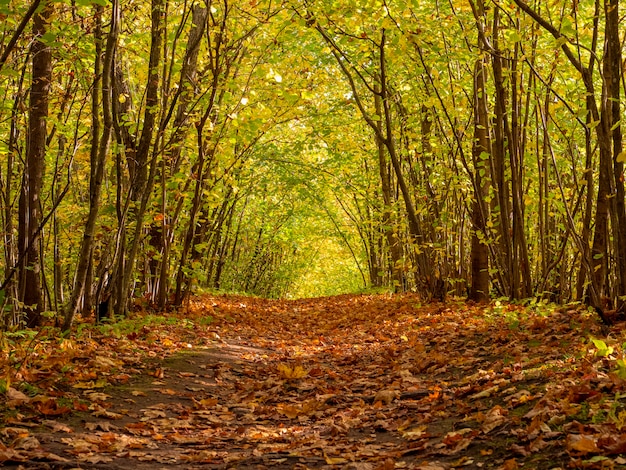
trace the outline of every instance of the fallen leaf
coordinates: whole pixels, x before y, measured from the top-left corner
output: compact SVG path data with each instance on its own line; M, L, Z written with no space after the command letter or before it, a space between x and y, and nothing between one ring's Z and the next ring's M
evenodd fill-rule
M374 399L374 403L380 402L386 405L390 404L399 396L399 392L396 390L381 390L376 393Z
M106 401L111 398L111 396L104 393L98 392L92 392L90 393L86 393L86 395L85 395L89 400L94 401L102 401L102 402Z
M505 461L503 465L499 467L499 470L515 470L519 469L519 465L516 459L509 459Z
M482 425L481 424L481 429L484 434L487 434L507 421L506 417L507 413L503 408L497 405L486 413L485 419Z
M25 437L22 437L15 440L12 444L12 448L19 450L32 451L32 450L41 448L41 444L38 439L33 436L29 436Z
M20 406L24 404L30 403L31 398L22 392L15 389L11 387L9 387L6 393L6 405L11 408Z
M58 432L73 433L74 431L73 429L66 425L66 424L51 420L43 420L42 424L52 429L53 432Z
M37 403L36 407L41 414L48 416L56 416L69 413L72 411L69 407L60 405L58 403L55 399L47 399L46 401Z
M73 388L82 389L90 389L103 388L109 385L107 381L104 379L99 379L95 381L78 382L72 385Z
M214 398L208 398L204 399L201 399L198 403L203 406L206 407L213 407L217 405L218 403L218 399Z
M592 453L596 453L601 452L597 445L597 440L592 436L588 435L572 434L568 434L566 443L567 449L571 451L575 451L583 454Z
M290 380L293 379L299 379L304 377L308 375L308 373L302 366L298 365L293 368L285 364L278 364L277 368L282 378Z
M405 431L401 431L401 434L404 439L410 440L414 440L429 436L426 431L428 427L427 425L422 425Z
M324 451L324 456L325 460L328 465L335 465L347 463L348 461L347 459L340 457L329 457Z

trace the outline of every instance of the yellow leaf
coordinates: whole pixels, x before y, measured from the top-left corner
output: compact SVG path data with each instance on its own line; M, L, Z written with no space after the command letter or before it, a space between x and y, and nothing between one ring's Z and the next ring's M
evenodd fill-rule
M402 432L402 438L409 440L415 440L423 438L427 435L427 425L422 425Z
M277 409L279 413L283 414L288 417L288 418L293 419L300 415L301 411L302 410L298 407L293 405L285 404L278 404Z
M329 457L324 451L324 457L328 465L334 465L347 463L348 461L347 459L340 457Z
M100 379L96 381L80 382L78 382L73 385L74 388L83 389L89 389L102 388L107 386L108 385L107 381L103 379Z
M282 377L286 379L297 379L302 378L308 375L308 373L303 367L299 365L292 368L285 364L279 364L277 368Z
M617 162L622 163L626 163L626 151L622 151L617 155L616 160Z
M218 400L214 398L207 398L205 399L201 399L199 403L203 406L208 407L212 407L218 404Z

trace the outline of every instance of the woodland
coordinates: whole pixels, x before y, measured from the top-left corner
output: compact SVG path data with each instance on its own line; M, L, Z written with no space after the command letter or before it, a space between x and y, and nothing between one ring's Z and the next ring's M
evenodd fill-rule
M624 19L619 0L79 0L0 0L0 309L0 464L13 468L336 468L362 470L481 468L626 468L626 203L621 108L625 84Z
M3 324L35 327L50 319L69 330L77 315L124 316L138 303L160 310L180 307L191 293L214 291L239 292L271 298L296 298L382 288L437 299L458 294L479 302L493 298L540 299L562 304L577 300L593 307L607 324L621 307L626 290L626 214L621 123L623 29L618 0L558 2L411 1L124 1L86 0L15 2L0 2L0 89L1 93L0 168Z

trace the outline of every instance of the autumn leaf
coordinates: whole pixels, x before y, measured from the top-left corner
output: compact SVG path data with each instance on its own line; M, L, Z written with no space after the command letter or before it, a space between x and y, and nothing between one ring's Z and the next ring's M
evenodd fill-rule
M47 416L56 416L68 413L72 411L69 407L65 406L60 406L55 399L46 399L48 400L37 402L36 406L39 412Z
M329 457L324 451L324 458L327 464L330 465L335 465L344 464L348 462L348 460L342 457Z
M109 385L106 379L99 379L95 381L82 382L78 382L72 385L73 388L82 389L90 389L103 388Z
M289 365L283 364L278 364L277 368L282 378L289 380L294 379L299 379L307 376L308 374L306 370L302 366L298 365L294 367L290 367Z
M494 429L507 422L507 412L503 408L497 405L495 407L488 411L482 424L481 429L484 434L488 434L490 432Z
M322 403L314 399L312 399L300 404L282 404L282 403L277 406L277 411L291 419L295 418L302 415L307 415L313 413L319 409Z
M89 400L94 401L99 401L103 402L108 400L112 397L111 396L104 393L96 392L90 392L92 393L88 393L85 395Z
M574 451L582 454L595 453L601 452L597 445L597 439L594 437L589 435L571 434L567 434L567 450Z
M381 390L376 393L374 400L374 404L379 403L387 405L391 404L399 395L399 392L396 390Z
M218 404L218 399L214 398L206 398L198 401L198 403L204 407L212 407Z
M519 469L519 464L518 464L516 459L507 459L502 466L499 467L498 470L515 470Z
M31 398L22 392L15 389L11 387L9 387L6 393L6 405L11 408L18 407L31 401Z
M401 430L402 437L408 440L415 440L423 438L428 436L427 430L429 426L423 425L417 427L402 431Z

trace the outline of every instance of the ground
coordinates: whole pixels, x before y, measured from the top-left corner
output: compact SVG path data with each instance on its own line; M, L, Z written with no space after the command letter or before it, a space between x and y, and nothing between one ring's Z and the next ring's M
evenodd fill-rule
M414 295L345 296L294 301L274 301L244 297L199 297L189 306L188 314L160 324L146 324L131 331L103 327L88 341L75 339L55 344L53 352L33 354L7 391L0 434L0 465L9 468L153 469L157 468L250 469L340 469L363 470L481 468L489 469L626 468L626 410L621 327L602 332L595 318L582 308L533 305L525 308L502 304L474 305L459 301L426 304Z

